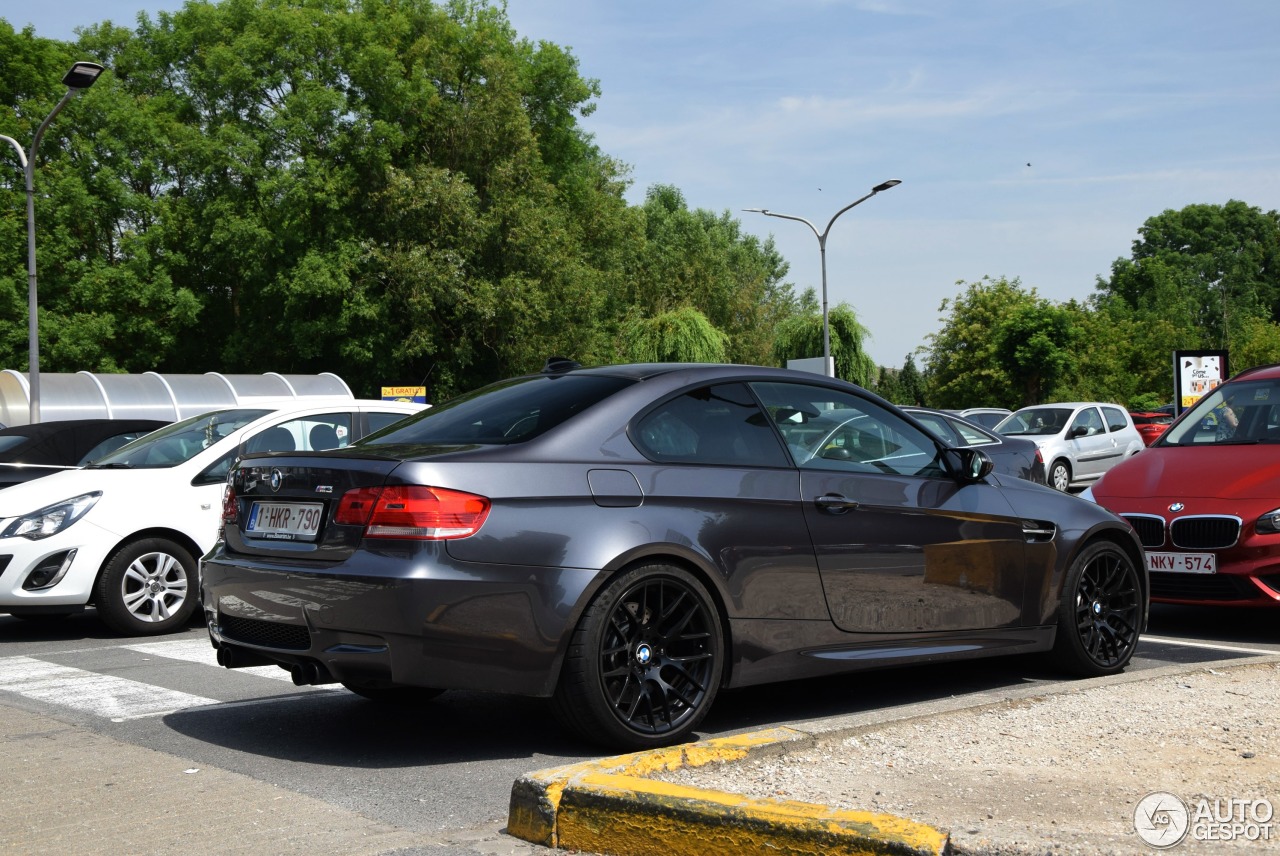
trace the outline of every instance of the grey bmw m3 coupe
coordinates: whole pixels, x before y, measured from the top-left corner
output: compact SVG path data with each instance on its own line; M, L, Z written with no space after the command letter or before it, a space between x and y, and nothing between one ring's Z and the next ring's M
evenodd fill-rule
M1141 548L1129 525L1095 504L1001 474L977 448L950 448L897 408L855 385L811 374L752 366L656 364L584 368L559 359L540 373L494 383L403 420L339 451L248 454L229 473L220 541L202 561L203 605L219 662L230 668L278 663L301 685L338 682L373 701L418 701L455 688L548 697L560 721L590 741L617 749L644 748L688 739L723 688L913 663L1043 651L1077 675L1106 675L1124 669L1147 622L1148 584Z

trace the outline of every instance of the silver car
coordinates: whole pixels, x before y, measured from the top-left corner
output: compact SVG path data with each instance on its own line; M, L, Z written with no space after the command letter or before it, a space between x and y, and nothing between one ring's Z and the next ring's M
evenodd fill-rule
M1016 411L997 426L996 431L1004 435L1026 437L1037 442L1046 468L1048 486L1062 491L1095 481L1116 464L1143 449L1145 445L1128 412L1121 405L1095 402L1070 402L1027 407Z

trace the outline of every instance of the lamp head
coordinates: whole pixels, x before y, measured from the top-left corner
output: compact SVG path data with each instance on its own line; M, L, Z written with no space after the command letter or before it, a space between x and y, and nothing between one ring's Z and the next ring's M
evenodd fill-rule
M70 89L77 90L87 89L93 84L104 70L104 66L97 63L84 61L76 62L62 79L62 83Z
M875 193L881 192L896 186L902 183L901 180L895 179L890 179L872 188L872 192Z

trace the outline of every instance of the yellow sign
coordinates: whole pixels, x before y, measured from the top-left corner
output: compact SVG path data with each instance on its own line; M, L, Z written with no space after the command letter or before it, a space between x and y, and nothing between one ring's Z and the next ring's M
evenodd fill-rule
M380 398L385 401L398 401L422 403L426 404L426 386L383 386Z

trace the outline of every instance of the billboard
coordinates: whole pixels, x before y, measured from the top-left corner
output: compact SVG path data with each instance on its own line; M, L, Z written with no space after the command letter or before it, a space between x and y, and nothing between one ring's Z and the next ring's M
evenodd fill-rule
M1229 375L1228 368L1228 354L1226 350L1200 351L1189 351L1175 350L1174 357L1175 414L1191 406L1202 396L1226 380Z
M426 386L382 386L381 391L381 400L386 401L409 402L427 404L426 391Z

